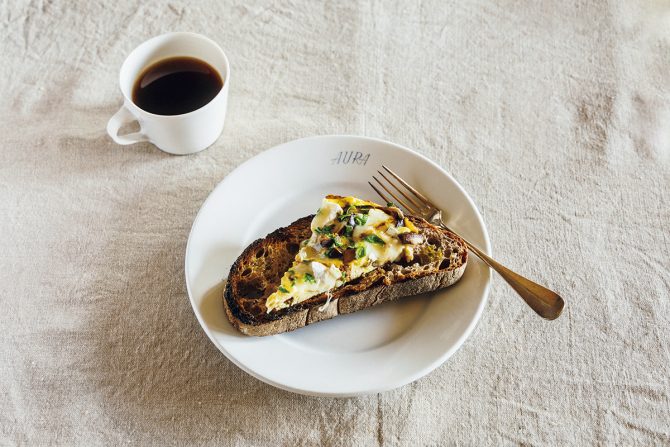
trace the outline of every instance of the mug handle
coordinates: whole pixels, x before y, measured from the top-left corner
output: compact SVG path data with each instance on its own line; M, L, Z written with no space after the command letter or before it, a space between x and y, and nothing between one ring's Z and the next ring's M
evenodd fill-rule
M118 135L119 129L124 125L137 120L137 119L123 104L120 109L111 117L107 125L107 131L110 136L117 144L123 145L127 145L150 140L141 132L136 132L123 135Z

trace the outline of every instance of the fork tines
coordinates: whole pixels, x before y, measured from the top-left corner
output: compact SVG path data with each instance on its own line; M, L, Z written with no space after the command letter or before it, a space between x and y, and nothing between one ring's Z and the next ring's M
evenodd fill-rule
M383 190L391 196L394 200L389 200L387 196L382 193L372 182L367 182L383 200L389 203L394 201L403 207L412 214L418 214L435 208L429 200L389 168L382 164L382 168L401 185L404 187L404 190L382 172L377 170L378 174L394 189L390 189L374 175L373 178ZM406 200L401 199L398 195L394 194L394 190ZM404 191L406 190L414 196L414 199Z

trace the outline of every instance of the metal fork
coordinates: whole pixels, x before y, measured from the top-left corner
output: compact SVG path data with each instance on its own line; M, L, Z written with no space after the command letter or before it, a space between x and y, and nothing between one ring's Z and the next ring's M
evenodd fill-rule
M373 183L367 182L384 201L398 203L411 214L418 215L433 224L441 227L455 234L465 241L469 250L475 254L485 263L499 274L521 297L537 314L546 319L552 320L560 316L565 304L563 299L556 293L524 277L495 261L475 245L468 241L446 225L442 218L442 212L432 202L386 166L382 165L383 169L399 183L402 187L393 182L382 172L378 171L382 178L398 193L406 200L403 200L374 175L373 179L395 200L389 200Z

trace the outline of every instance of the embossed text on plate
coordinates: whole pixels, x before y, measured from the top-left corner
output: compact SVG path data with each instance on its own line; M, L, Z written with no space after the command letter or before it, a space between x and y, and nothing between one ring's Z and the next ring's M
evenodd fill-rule
M363 153L359 151L340 151L336 157L331 159L331 164L335 164L350 165L350 164L365 165L369 159L371 153Z

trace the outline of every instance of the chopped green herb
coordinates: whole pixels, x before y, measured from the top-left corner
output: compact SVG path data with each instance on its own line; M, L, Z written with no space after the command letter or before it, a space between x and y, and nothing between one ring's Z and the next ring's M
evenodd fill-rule
M364 237L364 240L368 242L377 244L382 245L386 244L385 243L379 236L372 234L371 234Z
M366 224L368 217L367 215L362 214L358 214L354 216L354 221L356 224L357 225L361 225L361 226Z
M350 237L352 236L354 227L350 225L346 225L344 228L344 232L343 233L345 236Z
M349 218L354 215L351 213L345 213L337 217L339 221L344 221L349 219Z
M304 276L305 281L312 283L314 283L316 282L314 277L313 275L309 273L305 273Z
M318 234L326 234L331 233L334 227L334 225L327 225L329 226L320 227L315 229L314 231Z
M332 236L331 239L333 243L336 247L343 247L344 245L341 238L338 236Z
M359 259L365 256L366 254L366 250L364 246L361 246L356 249L356 259Z
M289 293L289 291L285 288L283 286L279 286L278 289L280 292L285 293Z
M387 207L396 207L396 205L392 202L387 202Z

